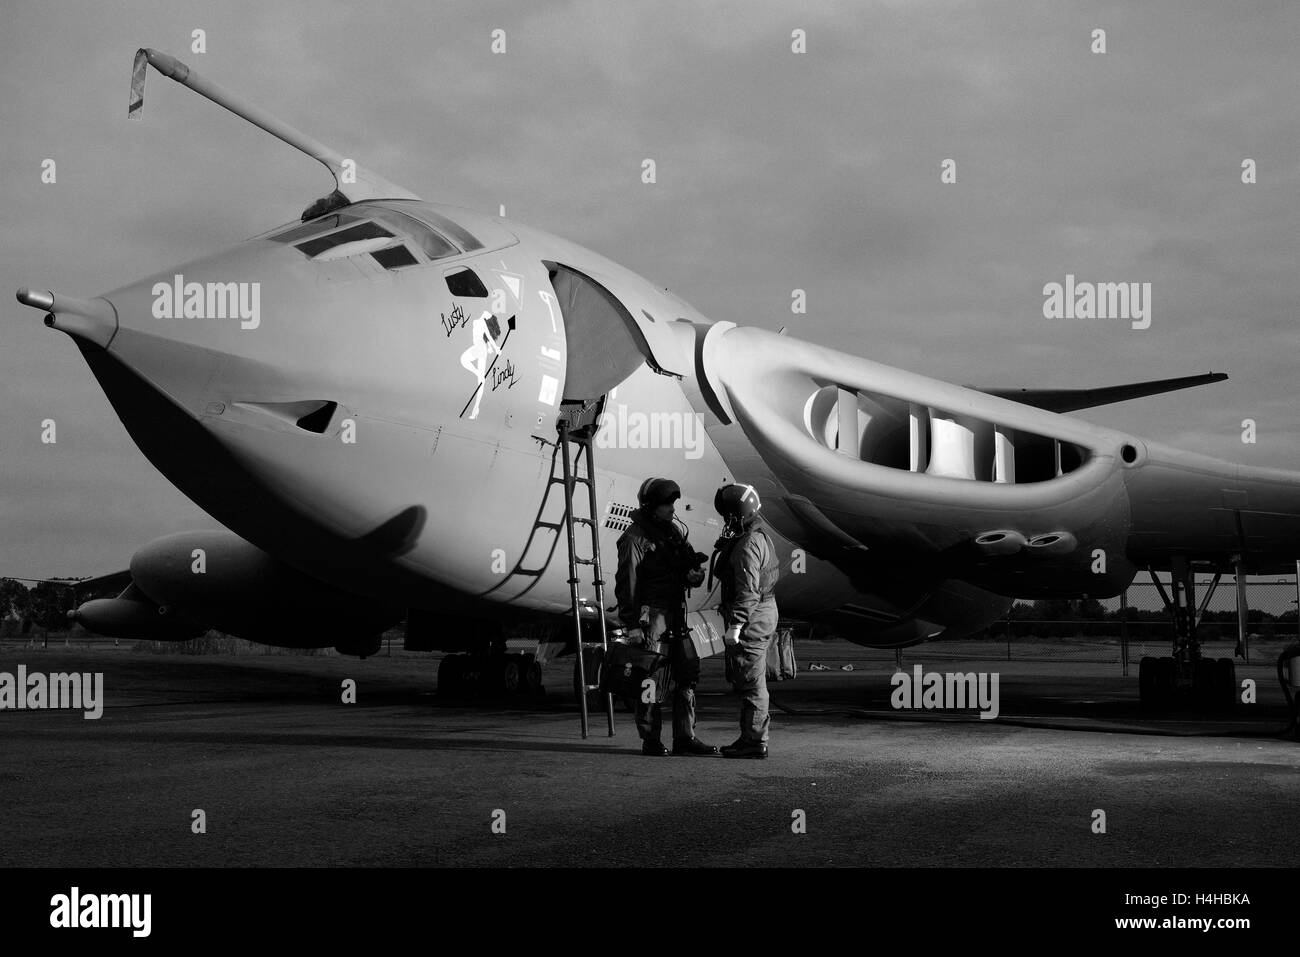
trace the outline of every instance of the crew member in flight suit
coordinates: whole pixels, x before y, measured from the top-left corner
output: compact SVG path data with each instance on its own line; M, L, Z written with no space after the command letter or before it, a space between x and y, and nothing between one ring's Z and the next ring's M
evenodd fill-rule
M711 572L720 580L722 611L725 626L724 653L731 657L736 676L734 687L741 698L740 736L736 742L720 749L725 758L767 758L770 720L766 675L768 647L778 624L778 612L774 592L779 573L779 561L774 544L766 532L759 511L762 502L751 486L727 485L715 494L715 507L726 523L723 534L716 543Z
M634 643L669 656L667 668L660 671L655 680L672 677L673 755L717 755L719 750L695 737L695 690L700 674L699 657L688 653L689 636L685 617L686 590L704 583L706 555L694 551L674 519L674 503L681 495L678 484L666 478L647 478L638 494L640 507L631 513L631 523L617 541L618 563L615 585L618 617ZM633 704L643 755L660 757L669 753L661 741L662 711L660 703L643 703L638 696Z

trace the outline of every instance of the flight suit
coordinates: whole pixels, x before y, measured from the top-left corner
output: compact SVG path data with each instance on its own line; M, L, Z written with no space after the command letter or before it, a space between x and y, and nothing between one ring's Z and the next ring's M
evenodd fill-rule
M734 539L720 539L715 571L721 585L722 614L726 628L741 626L740 643L726 649L736 676L734 686L742 700L740 721L741 739L746 744L766 744L769 737L770 714L766 676L768 647L776 630L779 616L774 591L779 575L779 561L774 545L764 529L762 519L756 515Z
M646 511L639 508L632 513L632 522L617 541L618 559L615 588L619 621L629 629L640 628L643 608L648 608L649 628L644 630L641 645L668 655L668 661L653 678L661 684L670 679L674 742L691 741L695 735L696 714L695 691L700 675L699 658L687 654L688 633L685 626L684 608L687 579L697 555L673 523L658 521ZM639 698L631 704L642 741L660 741L662 728L662 706L657 702L642 702Z

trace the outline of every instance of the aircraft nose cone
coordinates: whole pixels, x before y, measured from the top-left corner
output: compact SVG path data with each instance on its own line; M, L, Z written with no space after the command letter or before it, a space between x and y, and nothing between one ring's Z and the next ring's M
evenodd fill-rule
M118 329L117 313L112 304L105 298L85 299L22 287L17 291L16 298L20 303L46 312L45 325L64 332L79 340L104 348L108 346Z

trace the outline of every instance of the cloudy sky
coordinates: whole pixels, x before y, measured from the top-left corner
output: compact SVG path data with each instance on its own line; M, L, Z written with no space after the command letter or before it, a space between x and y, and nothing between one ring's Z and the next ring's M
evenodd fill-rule
M139 45L160 48L428 199L496 212L584 243L671 289L713 318L763 326L943 379L984 386L1084 387L1212 370L1230 373L1229 383L1084 413L1085 418L1239 462L1300 468L1297 233L1300 229L1300 7L1293 2L844 2L368 2L5 2L0 70L0 576L86 575L124 568L133 549L163 533L215 524L158 474L133 445L70 341L11 298L21 284L90 296L288 221L333 186L324 168L150 70L143 124L125 120L131 58ZM1153 323L1139 332L1123 321L1044 319L1042 287L1070 273L1082 280L1152 282ZM807 290L808 315L790 315L793 288ZM58 444L41 445L40 422L56 419ZM1258 444L1241 443L1242 419L1258 421ZM658 183L641 183L642 159L656 160ZM1256 161L1258 184L1241 184L1244 158ZM57 183L41 184L41 162L57 161ZM190 52L192 30L206 30L207 53ZM791 53L792 30L806 30L807 53ZM492 30L506 31L506 54L490 52ZM1106 30L1106 54L1091 53L1093 29ZM940 165L955 160L957 183L941 184Z

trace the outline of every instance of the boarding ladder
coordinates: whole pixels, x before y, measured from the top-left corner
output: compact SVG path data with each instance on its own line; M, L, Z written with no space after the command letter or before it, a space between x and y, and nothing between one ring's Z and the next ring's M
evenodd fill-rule
M562 405L557 427L563 468L562 477L551 476L550 482L563 484L565 509L563 522L567 539L570 594L577 662L577 681L581 714L581 736L587 739L589 730L588 693L599 690L599 684L590 684L586 671L586 651L600 647L602 657L609 650L604 608L604 583L602 572L596 497L593 447L599 401L587 404L565 401ZM599 644L583 645L582 608L586 603L580 594L578 571L581 565L591 566L593 575L595 618L599 631ZM592 558L579 557L576 546L578 525L586 526L590 535ZM604 694L609 737L614 735L613 699L611 695ZM585 485L587 494L574 497L577 484ZM586 516L577 515L575 505L585 505Z

